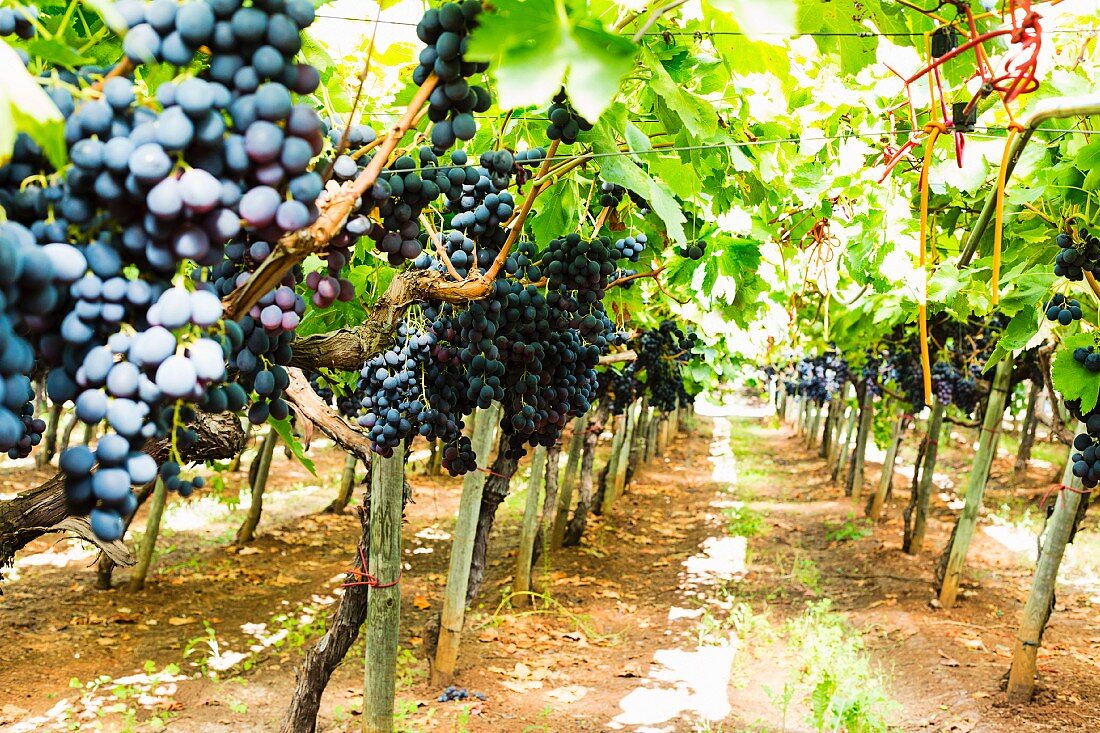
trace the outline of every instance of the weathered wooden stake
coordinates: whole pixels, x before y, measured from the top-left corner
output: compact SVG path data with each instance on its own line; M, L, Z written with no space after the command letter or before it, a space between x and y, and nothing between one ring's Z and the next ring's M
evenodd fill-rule
M877 520L881 516L886 497L892 482L897 454L900 446L905 418L900 414L904 411L899 406L897 410L898 416L895 421L894 428L883 464L880 480L869 510L868 515L871 519Z
M400 603L402 499L404 488L404 448L400 443L389 458L377 457L372 458L370 510L370 542L367 554L368 570L380 585L368 587L364 679L364 730L368 733L391 733L394 729L394 704L396 684L396 666L400 619Z
M573 432L563 476L560 483L557 504L550 534L550 548L555 550L561 548L568 521L574 488L576 485L585 435L592 411L573 421Z
M537 446L533 451L524 513L520 533L513 584L513 591L516 601L523 602L531 600L526 594L530 589L531 566L538 520L539 498L544 478L546 474L547 450L544 446Z
M854 449L854 454L851 458L852 467L848 477L845 494L854 498L858 499L862 491L863 485L866 451L872 429L874 406L874 397L869 388L865 388L859 416L859 424Z
M626 412L626 422L624 426L624 437L619 449L619 454L614 465L614 474L609 474L608 479L611 483L609 489L605 491L602 510L604 514L609 513L613 505L625 491L627 469L630 461L632 447L634 443L634 432L637 421L635 405L631 405Z
M1059 492L1053 512L1047 522L1040 547L1031 589L1021 615L1020 626L1016 638L1006 692L1009 703L1025 703L1030 701L1034 692L1037 669L1037 656L1042 638L1053 607L1057 574L1067 544L1071 537L1083 497L1081 480L1072 474L1072 458L1069 458L1061 481L1068 489ZM1078 433L1085 433L1085 425L1078 424ZM1069 451L1070 457L1077 451L1071 446Z
M247 516L237 532L235 539L235 544L242 544L252 541L255 535L255 531L262 516L263 496L274 450L278 441L278 434L271 428L261 444L258 455L253 461L258 461L255 475L251 488L251 503Z
M441 616L441 624L434 664L432 668L432 682L436 685L448 685L453 678L464 620L466 595L469 578L470 564L486 474L478 469L466 473L453 535L451 557ZM500 418L501 406L494 402L490 408L479 412L473 437L473 449L480 464L487 460L493 443L494 432Z
M935 398L930 413L925 441L924 460L919 468L920 474L915 501L911 535L902 548L908 554L918 555L922 551L927 525L927 517L942 427L946 406Z
M965 498L965 504L948 548L949 554L938 600L944 608L952 608L955 603L967 554L976 526L990 469L993 461L997 434L1003 417L1012 370L1012 359L1008 357L997 364L982 426L977 453L974 459Z
M128 582L127 590L131 592L139 591L143 589L152 560L166 503L167 488L163 480L159 476L156 480L151 500L150 508L136 566L133 571Z

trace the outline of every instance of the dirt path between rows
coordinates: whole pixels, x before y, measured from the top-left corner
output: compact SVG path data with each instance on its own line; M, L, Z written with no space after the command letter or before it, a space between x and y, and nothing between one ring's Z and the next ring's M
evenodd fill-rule
M694 432L681 432L666 454L642 470L609 517L594 517L581 548L567 548L546 559L535 579L542 594L533 608L507 597L523 495L517 491L501 509L482 596L468 618L457 684L488 699L440 703L428 683L422 629L439 607L459 482L413 477L416 503L408 511L398 703L400 730L510 733L624 730L640 733L812 731L813 685L808 637L842 646L851 665L867 664L883 693L881 710L894 731L1084 731L1100 727L1100 704L1094 683L1100 650L1100 628L1085 590L1063 591L1040 660L1042 690L1034 706L1007 707L998 688L1029 573L1016 556L979 532L964 600L953 612L931 609L931 557L910 558L900 553L900 510L907 493L899 476L888 520L868 531L856 505L828 483L823 462L787 429L757 416L700 418ZM342 459L335 451L320 452L318 480L283 462L274 473L282 484L257 542L242 554L225 551L232 516L203 522L204 540L183 529L169 536L173 549L157 560L161 571L143 594L93 591L94 571L73 560L66 566L24 565L0 602L0 625L9 635L0 650L0 731L73 730L271 731L277 729L301 651L322 629L359 529L354 517L315 514L331 496ZM319 731L356 731L361 704L362 642L327 688ZM931 523L928 547L939 548L947 536L951 510L941 501ZM867 486L877 480L877 466L871 466Z

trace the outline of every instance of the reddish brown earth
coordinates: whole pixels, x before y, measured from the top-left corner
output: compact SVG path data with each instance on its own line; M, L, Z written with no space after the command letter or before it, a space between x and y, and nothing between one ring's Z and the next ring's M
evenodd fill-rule
M399 703L402 731L749 731L782 729L776 691L798 675L799 655L785 640L784 623L825 597L847 618L851 636L861 640L895 704L888 717L898 731L1086 731L1100 729L1100 698L1095 681L1100 663L1100 592L1083 582L1063 588L1040 657L1040 692L1032 706L1008 706L999 690L1030 573L1020 557L980 530L973 545L963 600L950 612L930 607L932 553L912 559L900 552L900 512L909 490L899 474L886 520L858 539L837 539L838 527L859 526L862 504L844 498L828 481L823 461L787 428L756 418L699 418L694 432L681 432L667 453L642 471L609 517L592 520L582 547L560 550L539 567L541 597L533 607L507 602L522 496L513 496L500 511L487 582L468 619L457 684L487 694L484 704L438 703L427 681L421 631L439 608L459 481L413 476L415 503L408 508ZM178 513L161 540L156 573L142 593L94 591L95 573L90 557L67 554L68 541L41 540L23 554L0 602L0 731L81 730L276 731L302 650L320 631L359 533L355 517L317 514L332 497L343 460L337 450L315 449L319 479L279 455L259 539L241 552L228 547L242 512L224 514L208 501ZM363 651L361 642L333 679L324 701L320 730L357 730ZM1054 469L1045 465L1011 481L1011 458L1004 454L995 467L989 506L1016 494L1037 502ZM762 516L762 533L747 540L729 536L723 510L741 499ZM950 530L953 512L937 497L927 547L938 552ZM965 479L965 445L946 448L942 472L957 483ZM808 731L805 701L795 700L787 714L786 731ZM11 492L35 478L25 470L0 472L0 491ZM102 675L111 677L96 689L75 688ZM869 466L867 490L878 480L878 465ZM242 473L225 479L235 489L247 481ZM287 632L278 644L268 638L282 627ZM747 624L737 613L764 620ZM1092 519L1081 535L1095 534Z

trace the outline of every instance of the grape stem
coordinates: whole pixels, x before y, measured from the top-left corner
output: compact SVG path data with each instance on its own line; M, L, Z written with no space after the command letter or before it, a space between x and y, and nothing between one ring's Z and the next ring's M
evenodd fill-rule
M656 22L660 17L682 5L686 4L687 0L674 0L658 8L653 11L638 31L633 35L631 40L635 43L639 42Z
M1095 296L1100 300L1100 283L1098 283L1092 272L1084 271L1084 276L1092 291Z
M535 200L548 186L544 183L533 187L523 203L520 209L509 224L511 228L507 239L484 277L490 283L494 280L500 271L512 247L522 232L524 222L529 214ZM536 175L537 178L542 178L549 168L551 160L556 153L561 139L552 141Z
M113 78L127 75L133 71L135 67L131 60L127 57L123 57L113 68L98 81L89 88L100 94L107 81Z
M400 141L416 120L418 114L439 82L439 78L433 73L425 81L409 104L403 117L393 126L369 163L353 181L343 184L338 193L325 203L316 221L307 228L286 234L277 242L272 252L245 283L222 300L227 316L234 319L240 318L265 294L278 285L292 268L310 254L323 250L334 235L338 232L354 209L357 202L376 181Z
M421 214L420 219L434 245L437 256L443 263L455 281L461 281L464 279L457 271L443 245L442 239L439 234L426 215Z
M668 266L663 265L658 268L647 272L637 273L632 275L621 277L609 283L607 287L609 289L613 287L620 286L632 281L643 278L652 278L657 280L659 276Z

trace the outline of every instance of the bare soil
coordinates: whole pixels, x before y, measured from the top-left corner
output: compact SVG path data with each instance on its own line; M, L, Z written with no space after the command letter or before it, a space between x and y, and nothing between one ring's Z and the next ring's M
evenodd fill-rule
M486 584L467 621L457 685L486 695L486 701L436 702L439 691L428 684L422 631L439 608L460 481L412 476L415 502L407 513L399 701L399 727L411 731L773 731L784 725L776 693L799 674L799 656L784 639L783 624L825 598L846 617L896 704L888 714L895 731L981 732L1084 731L1100 729L1100 622L1094 613L1100 592L1083 577L1063 587L1040 656L1040 692L1031 706L1008 706L1001 691L1018 615L1030 580L1026 554L997 541L997 518L985 516L971 551L961 604L949 611L932 608L931 567L956 515L950 483L966 480L967 432L946 447L925 555L913 558L900 552L900 513L909 491L904 472L913 450L903 451L886 520L863 531L862 506L829 483L824 461L787 427L768 417L717 416L681 432L665 454L643 469L609 516L592 518L582 547L559 550L540 564L535 605L508 598L524 481L498 514ZM343 455L316 445L317 478L277 453L259 538L243 550L229 545L244 509L226 510L209 499L174 503L147 590L95 591L94 557L67 541L47 536L22 553L0 599L0 731L71 730L277 731L302 650L323 630L324 616L335 601L360 530L355 516L319 514L335 493ZM357 730L363 662L361 641L326 691L319 730ZM1003 450L997 459L987 504L1036 504L1057 468L1041 462L1021 477L1012 477L1013 457ZM724 511L739 501L763 516L760 534L746 538L731 534ZM0 470L0 488L9 493L42 477L27 469ZM795 700L786 714L786 731L807 731L805 701ZM229 496L248 481L239 473L224 475ZM868 466L864 496L878 481L879 466ZM125 584L129 571L117 570L116 584ZM745 623L745 609L765 623Z

